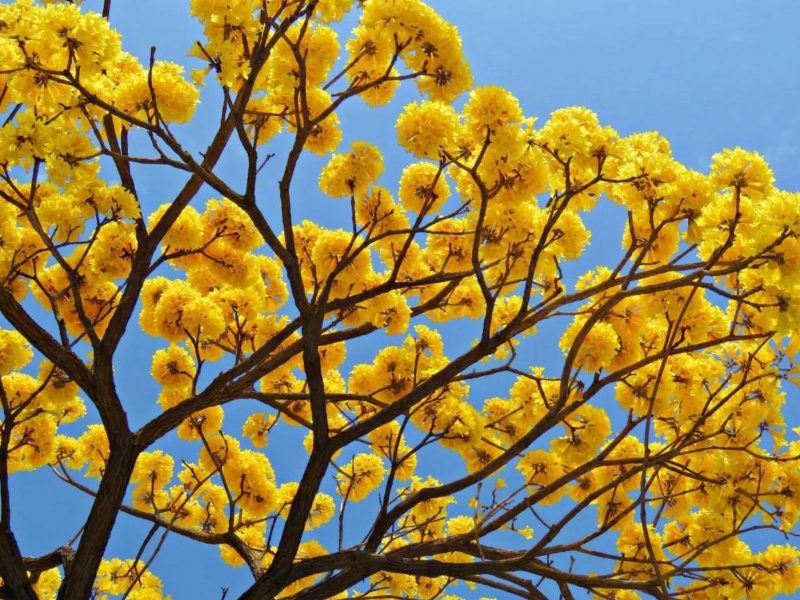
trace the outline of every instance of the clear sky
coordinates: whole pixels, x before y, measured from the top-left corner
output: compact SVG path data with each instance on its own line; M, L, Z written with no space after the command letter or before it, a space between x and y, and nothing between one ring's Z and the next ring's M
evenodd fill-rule
M525 112L544 121L552 109L570 105L586 105L622 134L657 129L671 141L675 156L692 168L706 171L712 154L721 148L738 145L763 153L773 167L779 187L800 190L800 34L800 1L791 0L431 0L432 5L459 27L476 83L504 85L518 97ZM48 552L75 534L89 508L86 497L66 488L44 471L13 476L15 526L24 555ZM158 57L188 64L185 54L201 31L188 15L188 0L114 0L111 23L123 32L125 48L145 59L154 44ZM247 572L223 565L216 550L170 536L153 567L175 599L219 598L221 587L231 587L228 598L233 598L248 585ZM384 109L371 110L359 101L348 105L342 114L345 142L363 138L386 150L385 184L396 180L404 163L403 153L395 149L393 123L403 103L417 96L409 85L396 101ZM156 387L149 375L149 355L164 344L132 332L130 341L122 347L117 366L120 387L134 426L156 413ZM322 160L308 158L294 189L299 202L297 217L328 219L329 203L318 190L315 177ZM621 225L613 221L614 212L600 212L589 221L595 230L589 254L596 258L618 250ZM178 181L162 171L142 171L139 188L149 209L165 201ZM108 554L131 557L146 529L123 516L116 527ZM188 147L201 148L210 137L217 106L203 106L195 123L179 130ZM294 439L287 439L284 446L273 445L268 453L283 482L305 456ZM233 178L240 172L241 155L229 151L219 166L219 173ZM197 448L169 441L179 457L195 460ZM277 169L267 169L262 185L266 199L272 193ZM86 7L97 8L100 0L86 0ZM471 597L463 587L453 591ZM532 355L538 365L548 362ZM458 335L450 327L447 336Z

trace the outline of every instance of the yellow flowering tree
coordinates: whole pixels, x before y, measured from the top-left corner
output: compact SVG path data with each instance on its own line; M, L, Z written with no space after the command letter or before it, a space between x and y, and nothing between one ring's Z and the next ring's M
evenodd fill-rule
M800 440L791 426L786 394L800 371L800 195L777 189L761 155L736 148L717 153L708 173L695 172L673 159L668 142L654 132L621 136L585 108L561 108L539 125L504 88L473 86L456 29L420 0L191 0L204 35L189 51L202 66L189 74L153 54L143 65L108 24L110 0L99 15L69 2L16 1L0 5L0 387L0 598L166 598L154 561L167 533L219 548L221 560L253 575L243 598L458 598L476 584L506 597L545 598L587 591L597 598L765 599L800 589L800 549L794 545L800 509ZM10 477L45 469L92 499L78 538L52 540L52 553L30 557L15 532ZM400 85L417 85L421 99L402 108L396 122L397 142L411 159L394 173L385 167L380 149L367 140L343 146L338 108L359 98L369 106L387 105ZM611 203L622 208L620 259L570 280L563 267L581 257L590 237L584 215ZM149 370L158 387L156 416L134 429L117 386L122 369ZM203 85L220 93L223 110L203 152L188 151L175 125L192 121ZM322 156L318 222L298 219L293 182L306 152ZM175 198L155 208L137 192L137 180L156 168L169 168L186 178ZM522 358L544 322L560 324L561 367L555 372ZM121 513L149 524L151 533L126 556L107 556L108 537ZM136 334L160 341L149 366L119 364L117 349ZM243 178L228 178L215 167L230 146L244 152ZM274 468L290 454L305 456L295 479L280 480ZM297 447L272 446L269 439L282 429L305 432ZM433 476L432 460L457 460L446 481ZM443 338L437 324L451 321L470 334ZM263 168L270 159L281 171L277 187L265 180ZM225 422L225 406L245 406L246 418ZM182 444L180 453L164 450L173 431ZM280 158L271 150L280 138L289 148ZM362 358L348 363L346 353L356 345ZM351 12L352 32L337 24Z

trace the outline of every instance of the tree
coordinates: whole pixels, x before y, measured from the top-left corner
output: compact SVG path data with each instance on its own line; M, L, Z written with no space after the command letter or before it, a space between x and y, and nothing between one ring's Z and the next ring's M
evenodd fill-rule
M420 0L191 0L205 35L191 51L203 66L186 77L179 65L152 57L145 66L125 51L109 22L110 0L99 15L70 3L18 1L0 6L0 310L6 322L0 333L0 598L164 597L154 564L167 534L218 547L224 562L250 570L253 584L240 598L456 598L478 585L504 597L568 598L586 589L599 598L768 598L800 589L800 551L792 544L800 511L800 443L786 422L784 384L796 380L800 317L800 195L778 190L763 156L737 148L716 153L707 175L674 160L668 142L654 132L621 137L586 108L561 108L539 127L508 90L473 86L457 31ZM26 557L14 533L10 476L45 468L93 501L75 540L54 539L50 554ZM397 143L414 158L390 188L380 149L364 140L343 147L337 112L345 103L387 104L399 86L414 82L424 99L405 105L397 119ZM118 361L120 344L144 334L160 341L149 371L160 386L159 415L133 428L118 383L120 370L143 368ZM583 216L610 204L621 208L622 252L613 263L572 278L565 268L580 257L590 237ZM219 118L202 153L186 149L178 126L193 119L202 85L219 100ZM297 178L307 153L323 156L319 222L297 220ZM137 182L159 168L185 174L181 192L157 208L137 192ZM105 556L111 530L121 513L148 523L150 531L124 558ZM560 327L561 368L553 373L519 358L553 324ZM214 168L231 146L244 152L243 178L226 178ZM273 468L304 446L307 454L296 480L279 480ZM433 478L432 459L455 465L445 481ZM455 321L463 335L443 340L438 324ZM351 10L359 21L351 33L336 24ZM292 448L267 443L287 432L298 443ZM277 187L264 176L266 165L281 172ZM240 406L246 417L222 419ZM354 347L364 359L345 362Z

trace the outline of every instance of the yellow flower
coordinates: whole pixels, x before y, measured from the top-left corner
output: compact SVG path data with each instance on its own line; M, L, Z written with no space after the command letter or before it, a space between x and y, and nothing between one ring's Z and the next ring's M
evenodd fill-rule
M237 501L237 505L253 518L260 518L266 516L276 506L277 498L277 489L275 483L275 476L270 462L264 454L247 450L243 450L236 453L235 461L233 457L226 460L224 471Z
M4 375L23 368L30 362L33 357L33 353L28 342L21 334L14 330L6 330L4 329L0 331L0 375Z
M517 531L524 539L529 540L533 538L534 533L534 529L529 526L528 526L517 529Z
M198 249L202 246L203 228L200 215L192 206L186 206L162 239L162 245L170 252ZM148 228L151 232L169 207L169 204L163 204L148 217Z
M155 121L156 110L164 121L183 123L189 121L193 115L195 107L199 100L199 93L195 86L186 80L183 75L183 67L175 63L164 61L155 61L151 72L142 68L136 73L121 81L116 91L116 101L120 108L132 116L144 120Z
M136 483L140 483L157 488L163 488L172 479L172 475L174 464L173 458L162 451L156 451L152 452L142 452L138 458L131 477L131 482Z
M557 155L563 161L571 159L576 168L596 169L598 156L611 154L611 148L617 139L617 135L612 128L601 126L597 115L590 110L583 107L568 107L555 110L547 122L538 133L537 140ZM554 162L555 171L560 172L560 167Z
M335 506L333 498L329 495L320 492L316 494L307 521L307 529L311 530L320 526L330 521L335 513Z
M334 111L312 127L304 148L317 155L323 155L333 151L337 148L342 139L342 132L338 115ZM316 122L322 113L328 109L332 103L332 98L326 91L320 88L310 88L307 92L309 111L312 119Z
M194 362L188 353L181 347L175 345L171 345L167 348L158 350L154 353L152 363L151 373L154 379L160 384L164 386L184 386L191 383L195 374L195 366Z
M414 163L404 169L401 176L398 195L405 209L418 214L437 212L448 198L451 192L443 174L437 165L430 163Z
M460 125L457 113L450 105L436 101L423 101L407 104L398 118L396 124L398 141L401 146L416 157L438 159L443 151L448 150Z
M33 586L34 590L41 600L55 600L56 596L62 581L60 570L56 567L42 572L39 575L38 581Z
M267 417L266 413L254 413L247 417L243 426L242 435L250 440L253 445L259 448L265 447L268 439L268 431L275 423L274 418Z
M473 89L470 93L469 98L462 111L467 125L475 130L477 135L486 136L486 128L492 130L505 125L523 120L523 113L518 101L511 93L499 86L484 86Z
M334 198L340 198L363 194L371 183L377 180L383 170L383 160L380 152L376 147L365 142L353 142L351 146L352 150L344 154L336 154L332 156L321 172L319 181L320 189L326 194Z
M386 328L387 335L396 335L404 333L407 329L410 321L411 311L404 296L397 290L378 296L373 300L367 303L366 311L369 315L369 319L373 325L377 327Z
M797 548L787 545L769 545L765 551L757 555L756 562L764 567L771 574L774 587L777 593L789 596L795 593L800 587L800 552Z
M756 197L761 197L768 194L772 189L774 178L772 172L764 158L758 152L749 152L738 147L733 149L727 149L715 154L712 158L711 171L710 175L712 185L719 190L731 187L737 187L749 195Z
M88 462L88 467L86 473L87 477L101 478L110 452L108 440L103 426L98 424L91 424L87 429L78 439L79 449L76 456L73 460L73 464L77 464L82 465Z
M351 9L353 4L353 0L321 0L317 3L315 16L326 22L339 22Z
M621 346L619 338L612 325L602 322L594 324L586 333L581 342L576 355L575 366L589 372L594 372L608 367L616 356ZM571 349L573 344L577 341L576 337L585 323L585 318L577 318L569 327L561 337L559 345L566 355Z
M645 535L642 524L631 521L623 527L617 540L617 549L622 553L624 558L620 562L620 569L630 570L628 577L641 580L651 578L654 567L651 562L650 553L651 548L656 561L666 561L661 535L657 533L654 527L650 524L646 525L647 529L647 539ZM634 561L627 564L625 559ZM647 542L649 538L649 547Z
M611 433L611 422L605 411L595 406L584 404L562 421L566 435L554 439L551 443L551 449L569 465L578 465L592 458L601 445Z
M382 459L374 454L366 453L359 453L353 457L349 463L343 466L336 476L337 482L337 487L339 494L351 501L357 502L362 500L380 486L385 470Z
M543 450L533 450L526 453L520 460L516 467L523 475L526 479L527 485L542 487L547 486L565 474L563 466L554 453ZM554 501L554 496L559 496L564 492L563 488L548 496L548 500Z
M476 524L475 519L472 517L463 515L448 519L446 526L448 534L452 536L467 534L475 530Z

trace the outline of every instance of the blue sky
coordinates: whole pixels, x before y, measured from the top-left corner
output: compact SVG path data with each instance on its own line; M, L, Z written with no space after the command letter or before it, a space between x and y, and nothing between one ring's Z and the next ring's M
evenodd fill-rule
M800 4L794 0L650 0L438 0L429 2L459 27L476 83L504 85L518 97L525 112L544 121L554 108L578 104L594 109L604 122L625 134L654 128L670 139L675 156L694 169L706 170L712 154L723 147L739 145L762 152L773 166L779 187L800 190L800 83L800 36L796 35ZM45 471L13 477L15 526L25 555L44 553L65 542L80 526L88 508L87 499L57 483L49 473ZM126 48L144 59L155 44L158 57L189 64L184 54L201 33L196 23L189 20L187 0L115 0L110 21L122 31ZM219 560L217 551L171 535L153 567L175 598L218 598L221 586L230 587L230 599L248 585L245 570L233 571ZM385 109L372 110L356 100L341 113L346 142L363 138L386 150L385 184L392 186L407 158L395 147L393 123L403 103L418 96L411 85ZM133 324L130 339L121 349L117 365L121 391L135 426L155 414L156 387L149 377L149 355L163 344L135 333ZM309 157L295 186L298 218L327 218L339 208L317 191L316 174L323 161ZM590 253L595 259L618 251L621 226L611 211L600 211L588 220L594 231ZM139 174L139 190L150 209L165 201L182 179L152 169ZM268 452L283 482L305 456L291 432ZM122 516L111 540L109 555L131 556L146 530ZM188 147L201 148L212 133L206 127L218 110L209 103L201 107L197 123L179 130ZM241 155L232 150L224 156L217 171L233 180L241 170ZM264 197L270 199L278 168L266 169L263 183ZM194 461L198 449L168 441L180 456ZM373 349L367 344L351 352L350 362ZM458 341L455 327L445 327L446 341ZM231 423L248 410L235 408L226 417ZM99 0L87 0L86 7L97 8ZM544 364L543 358L531 355L531 363Z

